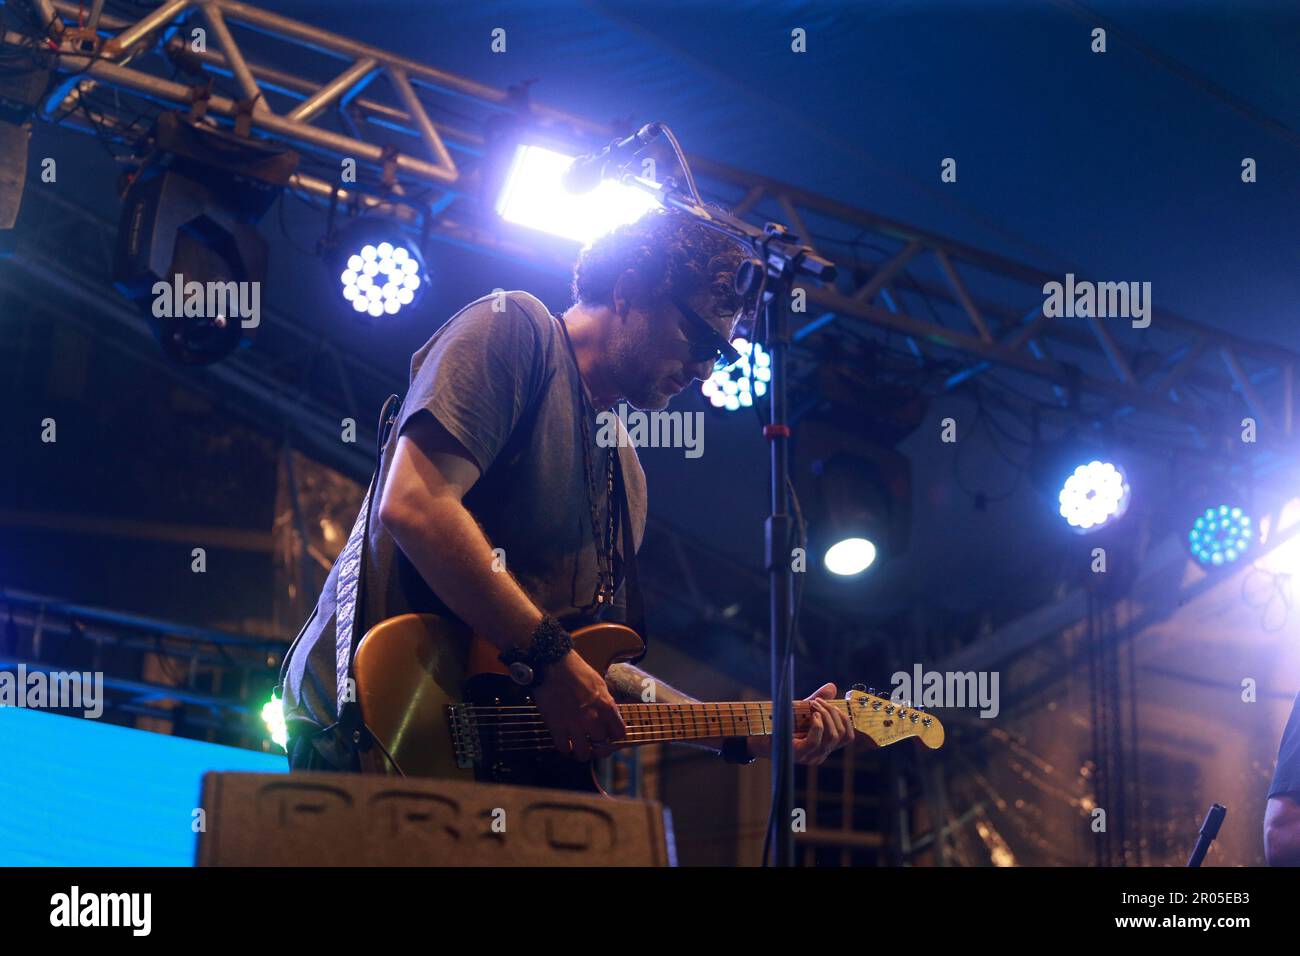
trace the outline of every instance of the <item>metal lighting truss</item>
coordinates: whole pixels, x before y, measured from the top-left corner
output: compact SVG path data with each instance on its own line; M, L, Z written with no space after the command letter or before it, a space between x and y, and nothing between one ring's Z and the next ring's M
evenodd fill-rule
M115 693L104 705L120 712L176 720L178 715L165 706L169 701L187 706L186 723L252 737L259 733L252 720L263 701L251 697L262 690L284 647L283 640L250 637L102 608L76 604L11 589L0 589L0 608L8 640L31 648L30 656L18 659L12 646L0 655L0 669L16 668L21 662L29 671L52 672L67 669L67 662L56 659L71 638L87 642L91 649L90 670L101 671L105 648L119 648L157 656L168 661L168 670L176 674L176 683L158 683L103 673L104 686ZM223 681L223 688L234 693L212 694L195 688L197 673L214 669L233 676L233 681Z
M81 100L101 86L171 109L181 109L293 147L338 169L346 157L358 162L357 184L343 184L303 171L291 187L318 201L376 208L436 238L547 266L565 267L568 252L506 231L482 206L486 130L490 122L516 122L521 135L588 149L621 131L534 102L516 89L500 90L235 0L169 0L135 20L106 15L97 1L84 21L84 5L60 0L29 0L44 25L58 81L40 115L72 125L138 137L123 108L89 110ZM1200 448L1238 427L1244 414L1258 421L1261 446L1289 445L1295 433L1295 353L1154 309L1149 328L1137 334L1124 319L1045 317L1043 286L1065 275L1037 268L745 171L697 158L691 160L704 192L754 221L778 220L842 265L836 286L804 289L813 315L796 333L797 345L812 349L830 325L869 327L899 336L920 362L947 368L950 389L997 365L1042 390L1046 400L1096 418L1174 422ZM205 79L188 85L167 75L178 60ZM193 49L193 29L206 29L206 48ZM21 46L30 39L8 30L4 43ZM237 96L216 92L217 82L235 84Z

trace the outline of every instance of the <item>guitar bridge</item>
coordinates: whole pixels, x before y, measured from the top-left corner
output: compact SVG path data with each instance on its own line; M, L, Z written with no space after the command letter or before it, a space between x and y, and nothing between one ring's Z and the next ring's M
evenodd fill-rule
M452 740L453 750L458 767L462 769L472 769L476 763L482 759L482 754L476 720L470 707L464 704L452 704L447 707L448 719Z

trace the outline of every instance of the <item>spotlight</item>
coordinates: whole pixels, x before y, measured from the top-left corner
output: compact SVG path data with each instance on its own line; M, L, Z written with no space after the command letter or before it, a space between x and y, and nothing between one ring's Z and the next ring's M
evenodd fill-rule
M852 537L838 540L826 550L823 561L828 571L841 576L852 576L862 573L874 563L877 553L876 545L869 539L858 537Z
M770 357L758 343L751 343L745 338L732 339L732 344L741 355L741 359L728 368L716 371L701 384L701 391L713 406L731 411L752 406L754 399L765 396L771 377Z
M805 419L796 429L795 480L808 528L807 532L810 560L818 560L830 574L840 579L860 575L884 559L896 558L906 551L909 534L911 503L910 466L906 458L893 449L863 440L832 422Z
M337 231L324 242L322 250L327 267L336 280L342 298L355 313L372 318L397 314L416 305L430 282L418 244L406 238L395 224L381 218L361 218Z
M1122 468L1110 462L1094 459L1086 464L1078 466L1065 481L1058 496L1060 513L1075 531L1082 533L1098 530L1122 516L1129 503L1130 489Z
M836 576L846 577L861 574L874 564L882 546L892 543L891 532L896 510L887 482L876 463L846 452L836 451L811 463L816 490L815 523L809 530L809 545L814 554L819 554L826 569ZM896 553L895 547L886 547L890 553Z
M597 188L587 193L573 194L562 188L561 178L575 157L536 145L515 145L514 155L495 205L496 211L504 221L583 243L590 242L619 225L632 222L660 203L647 193L611 180L602 181Z
M264 704L261 710L261 717L266 727L267 733L271 740L282 748L287 748L287 728L283 708L283 701L274 695Z
M211 364L246 342L260 321L260 285L266 272L267 246L254 227L296 170L297 153L198 123L171 112L160 115L150 135L151 159L128 181L118 230L114 264L114 285L146 312L167 356L184 364Z
M1254 526L1250 517L1240 506L1221 504L1207 509L1194 520L1187 539L1188 546L1193 558L1202 566L1219 567L1233 563L1249 550L1256 538Z

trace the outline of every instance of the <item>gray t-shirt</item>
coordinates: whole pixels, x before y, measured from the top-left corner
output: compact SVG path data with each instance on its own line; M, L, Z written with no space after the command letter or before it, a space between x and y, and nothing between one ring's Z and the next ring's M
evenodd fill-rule
M501 299L491 295L469 304L438 330L412 358L409 388L382 461L369 523L365 609L358 609L360 632L389 617L412 612L451 615L377 519L378 504L401 429L416 415L430 413L468 450L482 474L463 500L495 548L503 548L507 568L540 609L571 625L592 618L581 611L591 604L598 572L581 441L579 390L584 388L559 323L539 300L525 292L509 292ZM310 733L336 722L335 623L336 560L313 613L289 653L284 666L284 710L290 733ZM636 452L621 431L620 459L628 496L636 549L641 546L646 514L646 482ZM599 496L601 530L607 518L603 472L606 450L597 446L598 423L589 413L590 454ZM612 618L624 604L621 590Z

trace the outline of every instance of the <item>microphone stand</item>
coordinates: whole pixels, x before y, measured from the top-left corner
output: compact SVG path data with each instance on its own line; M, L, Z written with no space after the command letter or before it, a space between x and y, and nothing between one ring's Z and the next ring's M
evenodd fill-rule
M771 357L770 420L762 430L770 446L771 511L765 522L765 564L770 580L770 649L772 720L772 777L774 865L794 866L793 651L794 622L791 615L793 573L789 478L786 358L790 339L790 299L795 280L801 276L827 283L835 279L835 265L804 245L781 224L769 223L762 230L724 211L703 206L669 180L663 184L614 169L619 181L654 195L662 203L727 236L750 250L753 257L737 272L736 287L742 295L758 289L764 318L760 334L757 318L750 338L764 347Z
M1190 867L1200 867L1210 845L1217 836L1221 825L1226 815L1226 808L1214 802L1209 810L1203 823L1196 843L1186 865Z

